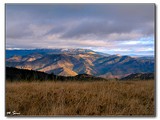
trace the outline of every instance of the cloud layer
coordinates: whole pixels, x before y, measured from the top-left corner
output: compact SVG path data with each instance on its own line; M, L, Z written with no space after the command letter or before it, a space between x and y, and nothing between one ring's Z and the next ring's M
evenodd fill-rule
M98 51L105 52L113 54L135 54L154 55L154 32L155 5L153 4L6 4L6 47L9 48L87 48Z

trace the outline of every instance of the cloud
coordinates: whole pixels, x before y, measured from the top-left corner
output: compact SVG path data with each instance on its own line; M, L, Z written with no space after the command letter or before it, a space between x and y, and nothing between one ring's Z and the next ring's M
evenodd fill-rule
M138 47L144 47L144 49L149 51L151 47L154 48L154 15L155 4L37 4L6 4L6 47L25 48L60 48L64 47L71 48L69 47L80 48L90 48L94 50L101 50L110 52L116 50L122 53L122 51L128 50L128 53L134 52Z

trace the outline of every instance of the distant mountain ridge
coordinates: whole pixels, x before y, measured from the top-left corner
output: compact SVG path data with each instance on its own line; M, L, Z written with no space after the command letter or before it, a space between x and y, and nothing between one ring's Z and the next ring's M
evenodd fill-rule
M88 49L79 49L81 48L75 49L68 49L64 48L66 49L62 48L64 49L28 49L24 50L26 49L14 50L6 50L6 58L9 58L14 56L15 55L20 56L24 56L35 53L46 54L75 54L86 53L101 54L99 55L109 56L109 54L104 53L100 52L96 52L92 50Z
M34 50L7 50L6 53L6 66L9 67L16 67L16 68L32 70L40 71L48 73L53 73L57 75L66 76L75 76L79 74L86 74L107 78L119 78L124 77L130 74L137 73L143 73L154 72L154 58L149 57L136 57L136 58L128 56L114 55L104 54L87 49L36 49Z
M131 74L125 77L120 79L121 80L154 80L154 73L134 73L136 74Z

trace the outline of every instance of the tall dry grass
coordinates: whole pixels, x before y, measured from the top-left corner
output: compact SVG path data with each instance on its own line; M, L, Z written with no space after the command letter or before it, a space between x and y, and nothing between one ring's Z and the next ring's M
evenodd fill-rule
M114 82L106 81L97 81L93 82L29 82L31 83L23 82L15 82L11 83L6 81L6 111L13 111L20 112L21 115L154 115L154 81L127 81L123 82L113 81Z

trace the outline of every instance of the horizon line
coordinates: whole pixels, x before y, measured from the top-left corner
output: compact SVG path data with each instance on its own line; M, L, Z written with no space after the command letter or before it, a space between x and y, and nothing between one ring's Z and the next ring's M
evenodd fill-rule
M70 49L79 49L90 50L94 51L95 52L99 52L99 51L92 50L93 49L83 48L5 48L5 50L38 50L39 49L40 50L45 49L49 49L47 50L51 49L55 50L53 49L67 49L65 50ZM109 55L116 55L129 56L153 56L154 58L155 54L145 55L147 54L122 54L116 53L118 54L114 53L116 54L111 54ZM110 52L106 53L108 52L100 52L101 53L109 54L109 53Z

